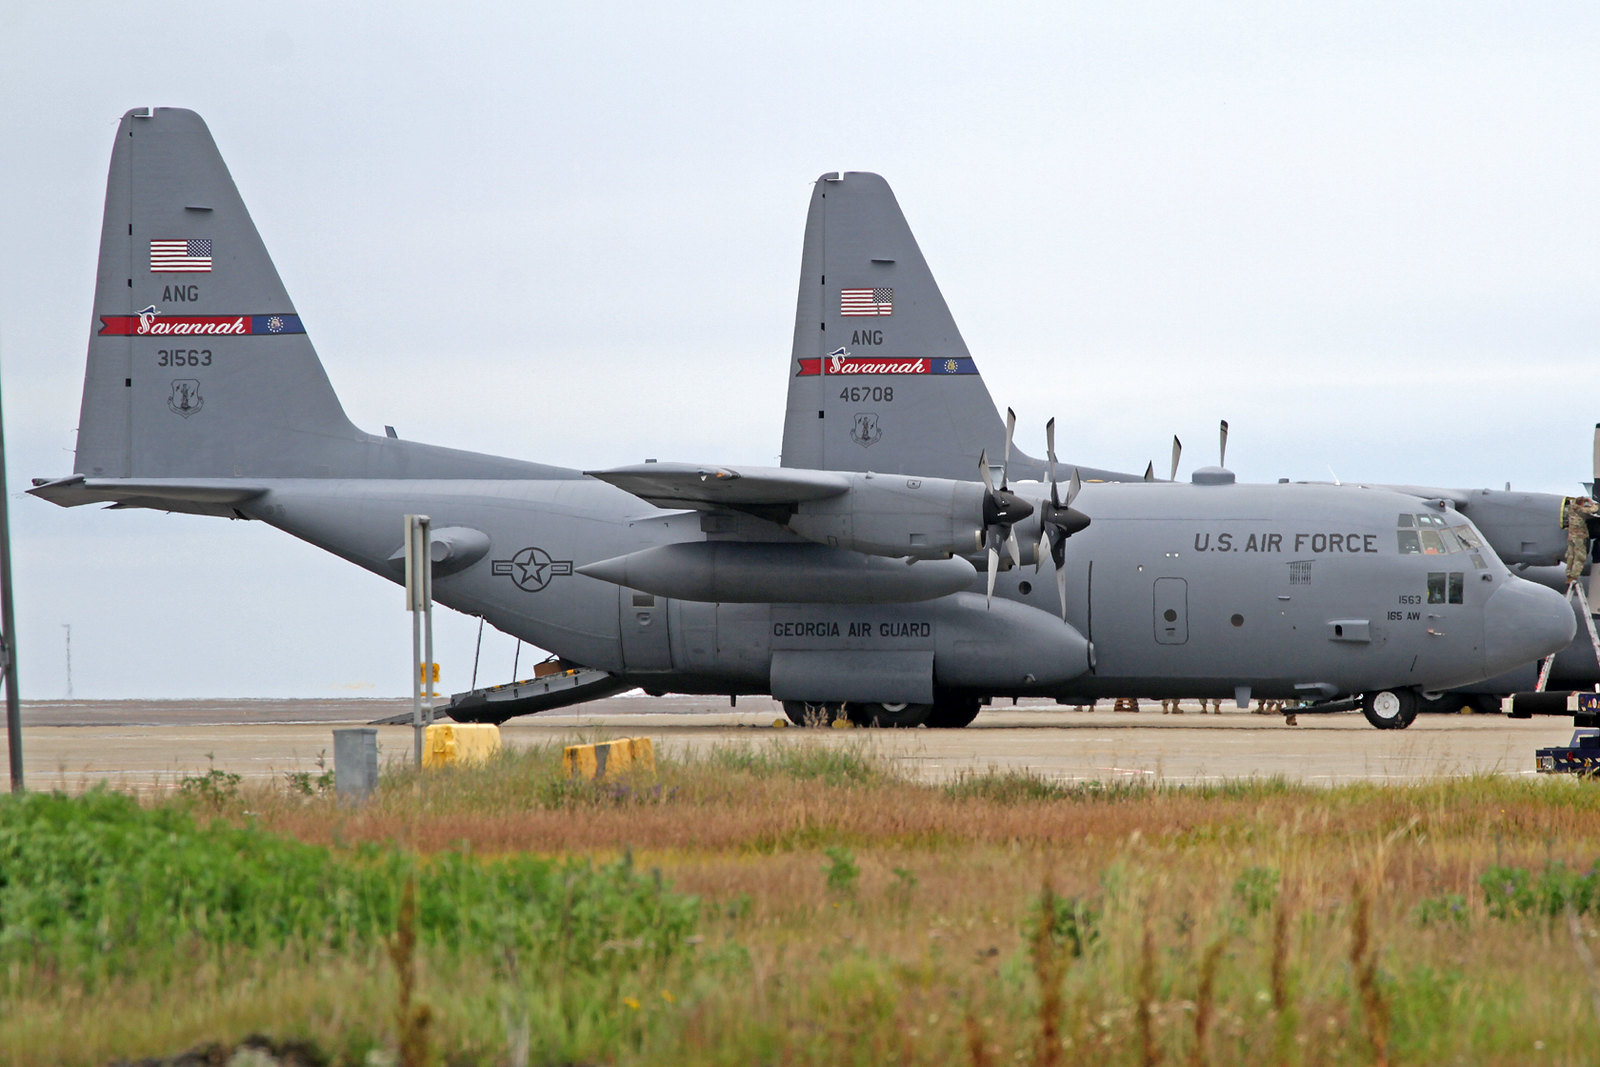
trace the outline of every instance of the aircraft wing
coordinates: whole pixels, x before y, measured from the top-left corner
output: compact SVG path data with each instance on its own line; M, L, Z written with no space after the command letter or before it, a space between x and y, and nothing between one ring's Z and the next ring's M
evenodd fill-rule
M791 507L803 502L841 495L850 490L851 480L838 472L774 468L737 468L676 463L649 463L605 470L585 471L587 475L613 485L659 507L703 510L728 509L746 511Z

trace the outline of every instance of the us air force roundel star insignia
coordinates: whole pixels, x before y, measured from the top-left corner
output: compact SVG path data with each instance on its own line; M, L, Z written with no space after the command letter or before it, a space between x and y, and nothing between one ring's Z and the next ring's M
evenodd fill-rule
M529 592L536 592L545 588L554 577L573 575L573 563L569 560L553 560L547 552L537 547L526 547L516 552L510 559L492 560L491 573L495 576L509 576L519 588Z

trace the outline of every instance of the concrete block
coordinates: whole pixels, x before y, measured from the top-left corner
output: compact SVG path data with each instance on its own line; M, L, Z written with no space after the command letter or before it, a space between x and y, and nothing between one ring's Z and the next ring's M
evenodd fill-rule
M335 788L337 796L359 802L365 799L375 788L378 780L377 731L374 727L339 728L333 731L334 739Z
M485 762L501 749L500 727L493 724L434 723L426 727L422 762L425 768L451 765L480 764Z

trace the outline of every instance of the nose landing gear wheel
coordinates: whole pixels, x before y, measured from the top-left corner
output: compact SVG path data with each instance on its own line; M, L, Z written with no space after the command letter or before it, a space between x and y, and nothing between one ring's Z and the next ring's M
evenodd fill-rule
M1418 709L1417 694L1412 689L1400 688L1367 693L1363 697L1363 715L1372 726L1379 729L1403 729L1409 726L1416 716Z

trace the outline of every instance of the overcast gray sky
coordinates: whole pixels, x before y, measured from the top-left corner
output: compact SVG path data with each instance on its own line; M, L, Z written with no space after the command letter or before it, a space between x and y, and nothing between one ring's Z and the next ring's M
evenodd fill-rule
M829 169L878 170L892 184L992 392L1019 412L1019 444L1038 455L1046 418L1060 418L1063 456L1134 470L1184 438L1187 468L1214 460L1217 419L1231 421L1230 465L1242 480L1325 477L1572 491L1588 476L1600 323L1600 8L1591 3L1060 3L556 4L15 4L0 43L0 346L23 696L64 696L68 624L76 696L406 695L410 627L396 587L257 523L59 507L21 495L30 477L70 473L108 158L118 117L131 106L189 106L205 116L349 414L368 431L591 469L645 459L776 463L803 227L811 180ZM441 609L436 624L447 692L470 681L477 622ZM509 680L515 642L490 632L479 683Z

